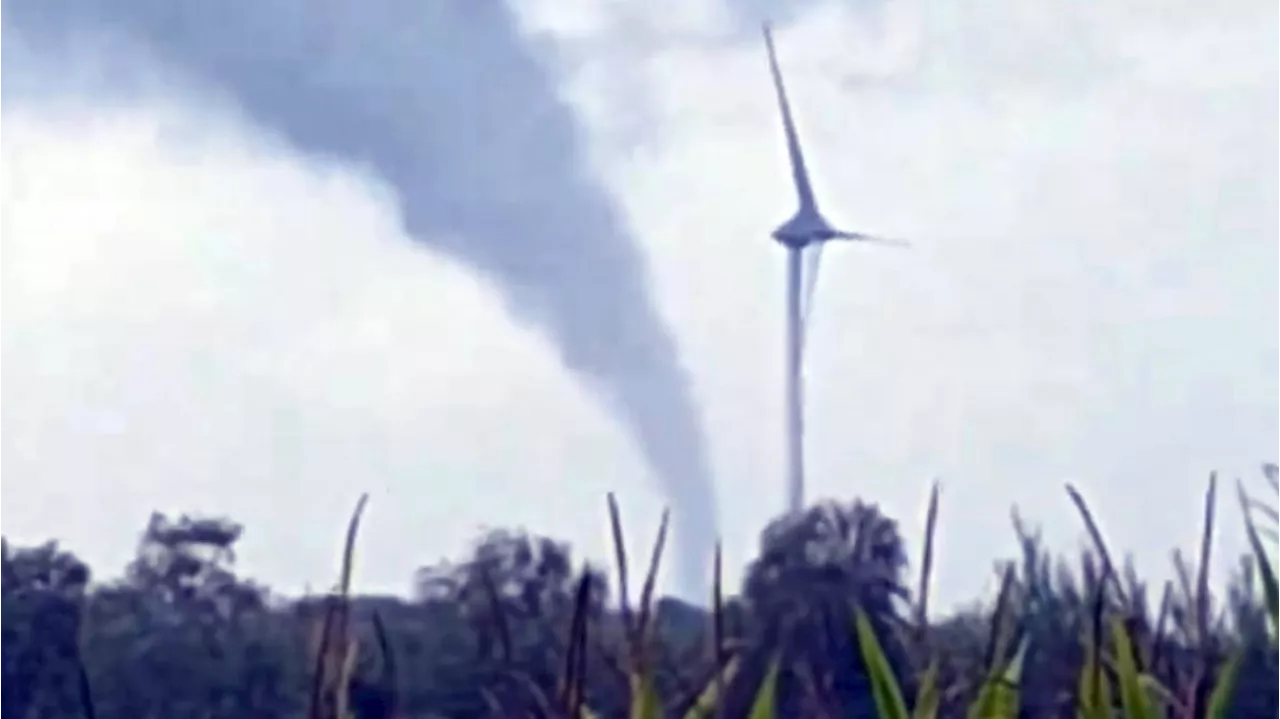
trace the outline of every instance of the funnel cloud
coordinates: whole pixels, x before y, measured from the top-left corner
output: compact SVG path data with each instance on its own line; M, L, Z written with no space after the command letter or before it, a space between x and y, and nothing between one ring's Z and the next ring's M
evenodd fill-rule
M699 412L675 342L649 293L645 261L609 197L592 177L571 111L559 99L554 81L529 48L508 5L503 2L379 0L361 2L270 0L236 3L232 12L222 0L17 0L5 3L5 35L50 54L77 38L100 36L134 46L192 79L199 90L230 97L239 110L301 152L375 174L395 189L405 229L418 241L467 264L499 288L512 314L541 328L554 341L563 363L596 391L633 436L673 505L679 553L677 581L682 590L701 592L708 580L706 566L717 534L715 498Z

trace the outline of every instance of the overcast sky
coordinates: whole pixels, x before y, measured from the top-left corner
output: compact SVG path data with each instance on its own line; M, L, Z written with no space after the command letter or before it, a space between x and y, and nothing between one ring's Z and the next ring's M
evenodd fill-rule
M1258 465L1279 455L1277 312L1277 6L1273 0L900 3L876 11L832 0L811 2L776 37L820 201L838 225L912 238L913 250L836 245L826 252L809 348L809 481L813 496L870 499L899 520L914 558L929 480L944 482L937 584L946 606L986 588L993 559L1017 551L1008 513L1014 504L1065 552L1082 537L1062 484L1079 485L1115 546L1133 552L1144 570L1163 573L1172 547L1193 548L1209 470L1258 482ZM461 554L482 527L523 527L564 539L591 558L606 559L605 492L617 492L634 541L649 543L666 502L631 437L561 363L547 336L517 319L483 276L405 236L394 191L375 173L299 152L225 99L164 82L104 100L89 70L102 45L75 48L76 73L55 92L41 92L41 49L6 27L3 163L3 533L25 543L56 536L107 576L125 564L150 511L224 513L246 524L242 569L286 592L332 583L345 519L360 492L371 493L356 580L367 591L406 591L416 566ZM648 259L654 295L690 372L707 433L731 582L754 553L760 529L783 506L781 409L782 253L767 234L795 209L762 43L713 0L521 0L522 22L586 131L593 167ZM1241 549L1234 502L1222 502L1224 554Z

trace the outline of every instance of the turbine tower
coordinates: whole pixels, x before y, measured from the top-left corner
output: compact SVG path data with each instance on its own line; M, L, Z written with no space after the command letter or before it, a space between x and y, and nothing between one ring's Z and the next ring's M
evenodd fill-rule
M785 392L787 451L788 509L792 512L802 511L804 504L805 479L803 435L804 425L803 396L803 357L804 339L821 249L826 242L835 239L906 246L902 241L836 229L820 213L809 178L778 63L770 26L766 23L763 29L772 77L781 113L784 132L799 207L796 213L773 232L772 237L784 246L787 252L785 299L786 313L786 365ZM811 260L806 279L805 252ZM802 293L809 296L802 302Z

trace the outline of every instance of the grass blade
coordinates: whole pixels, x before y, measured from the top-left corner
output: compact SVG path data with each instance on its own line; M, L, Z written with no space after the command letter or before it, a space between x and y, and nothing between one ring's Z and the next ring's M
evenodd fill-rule
M1140 682L1143 688L1148 694L1153 696L1165 707L1173 710L1173 715L1178 717L1191 716L1184 704L1173 692L1150 673L1145 673L1140 676Z
M1072 485L1066 484L1066 490L1082 519L1090 536L1092 542L1103 564L1102 571L1109 577L1116 592L1116 597L1123 603L1127 602L1124 589L1115 570L1115 566L1102 534L1089 508L1082 495Z
M710 719L719 713L720 701L724 694L724 688L730 684L737 673L740 666L740 657L733 657L721 670L717 671L690 708L684 715L684 719Z
M636 634L635 641L639 643L634 648L637 653L637 660L643 664L644 659L643 653L648 641L649 626L652 619L654 591L668 532L670 515L668 510L664 510L640 597L639 616L636 626Z
M776 715L778 678L780 673L780 659L775 658L771 663L753 701L748 717L752 719L773 719Z
M635 671L631 676L632 697L629 715L629 719L661 719L662 708L660 698L649 674L645 672Z
M341 719L345 713L346 688L349 682L356 651L355 643L349 639L349 598L354 559L354 549L362 515L368 500L368 494L361 494L349 521L345 537L339 582L336 591L326 598L312 681L309 716L313 719Z
M1112 637L1122 709L1126 719L1160 719L1144 687L1137 665L1130 636L1122 619L1115 616L1112 620Z
M1024 638L1010 661L1003 669L993 666L976 699L967 713L968 719L1017 719L1020 701L1019 688L1024 661L1028 646L1028 641Z
M1077 701L1077 716L1083 719L1111 719L1113 701L1111 695L1110 684L1107 674L1101 670L1101 663L1097 652L1091 649L1081 669L1080 686Z
M1016 571L1014 564L1006 564L1002 574L991 621L990 633L984 652L984 667L994 667L1003 660L1009 635L1013 632L1012 619L1012 595Z
M593 578L591 571L584 571L577 587L571 619L569 640L564 659L559 690L558 702L570 717L580 716L584 705L586 676L586 657L588 646L588 625L590 601Z
M350 519L345 538L339 592L343 598L349 597L351 576L353 568L354 548L357 537L362 516L368 501L368 495L366 493L361 495Z
M936 657L930 663L922 675L912 713L912 719L936 719L940 710L942 697L939 682L940 664Z
M615 496L610 492L607 496L618 581L618 588L620 600L620 606L624 628L628 634L634 632L633 619L630 605L629 588L629 577L628 562L619 508Z
M1280 588L1277 584L1276 572L1259 535L1256 525L1248 510L1248 497L1242 484L1238 483L1238 492L1245 520L1247 536L1263 588L1265 607L1269 617L1274 642L1280 629Z
M1206 491L1201 542L1197 576L1195 604L1196 612L1196 630L1202 656L1208 651L1210 603L1209 577L1214 529L1214 518L1216 506L1217 473L1210 475L1209 484Z
M1100 582L1093 598L1090 625L1090 635L1086 640L1085 657L1080 673L1077 701L1078 715L1084 719L1110 719L1113 705L1109 679L1103 668L1101 655L1104 635L1105 583Z
M910 715L907 710L901 689L868 617L860 607L855 607L854 613L856 636L859 648L878 713L881 719L909 719Z
M1228 715L1228 711L1235 692L1237 682L1244 658L1244 650L1240 649L1233 653L1221 670L1218 677L1217 682L1209 696L1206 706L1205 719L1225 719Z
M940 485L935 481L931 489L926 515L924 543L921 565L916 594L915 625L917 650L922 650L928 627L928 610L930 583L933 565L935 537L940 495Z

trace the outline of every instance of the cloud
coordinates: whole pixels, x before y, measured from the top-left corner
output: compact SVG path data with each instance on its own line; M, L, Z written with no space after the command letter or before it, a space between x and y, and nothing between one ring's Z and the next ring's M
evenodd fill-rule
M1202 23L1127 1L1085 11L1054 1L1036 13L1005 3L950 13L921 6L885 20L831 2L812 4L777 36L821 201L840 224L913 238L909 253L834 246L826 255L809 357L811 486L818 495L877 499L914 538L929 478L945 480L940 588L947 604L979 590L994 554L1016 551L1005 517L1015 502L1063 548L1079 536L1060 484L1078 482L1116 545L1133 549L1145 570L1164 569L1168 547L1191 542L1207 471L1246 474L1277 453L1275 7L1259 2L1233 4ZM289 589L329 582L343 516L360 490L375 493L360 580L372 588L404 588L413 566L461 550L478 525L527 524L605 559L602 493L618 489L637 541L654 528L661 503L628 439L562 370L547 340L511 320L499 296L462 266L408 242L399 229L393 192L374 176L295 155L231 112L170 93L106 107L94 99L4 106L3 188L6 533L30 539L55 533L102 566L120 566L150 508L224 510L247 523L247 568ZM653 28L648 45L598 53L625 31L604 21L568 28L563 10L544 2L525 21L558 47L561 90L589 128L591 158L646 253L662 314L674 325L709 432L731 566L751 557L759 528L781 507L781 257L765 235L792 210L777 119L760 48L752 41L693 41L726 25L715 7L675 27L640 3L627 6ZM1053 25L1074 27L1055 43L1042 42ZM610 87L617 67L634 93ZM1240 546L1231 521L1225 552Z

